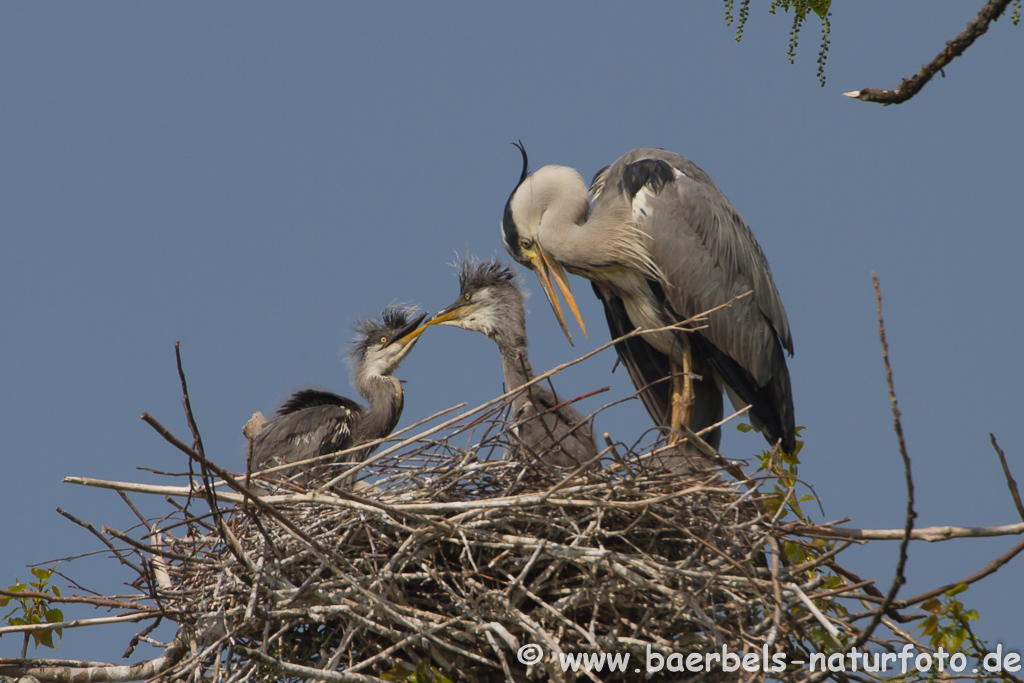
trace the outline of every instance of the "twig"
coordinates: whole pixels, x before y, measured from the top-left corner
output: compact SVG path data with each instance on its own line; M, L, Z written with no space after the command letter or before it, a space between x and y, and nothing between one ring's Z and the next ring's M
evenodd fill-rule
M905 529L871 529L837 528L809 525L801 523L791 523L777 526L784 533L807 537L869 541L886 540L903 540L906 535ZM1006 525L987 527L972 527L938 526L918 528L911 531L910 539L931 542L939 542L959 538L976 538L1018 535L1024 533L1024 522Z
M1006 564L1024 549L1024 540L1022 540L1003 555L989 562L984 569L963 579L926 592L908 599L895 602L895 606L900 609L920 603L944 593L948 590L962 584L970 585L993 573Z
M998 456L1012 497L1019 515L1024 521L1024 506L1016 483L1009 469L1004 453L998 444L994 435L990 433L990 440Z
M987 32L990 23L998 19L1004 12L1012 0L989 0L956 38L946 43L946 47L929 63L923 66L914 76L904 79L896 89L890 90L870 88L842 93L846 96L863 101L881 103L885 105L899 104L908 100L918 93L930 80L954 59L959 56L979 38Z
M895 600L900 587L906 583L904 572L908 555L908 549L916 516L914 509L914 489L911 471L911 462L907 452L901 422L901 418L894 387L882 312L882 298L877 277L872 273L876 297L879 334L893 418L894 428L898 441L900 455L903 462L907 493L907 501L904 531L904 536L900 543L898 560L893 581L882 603L868 625L856 638L850 650L858 648L867 642Z

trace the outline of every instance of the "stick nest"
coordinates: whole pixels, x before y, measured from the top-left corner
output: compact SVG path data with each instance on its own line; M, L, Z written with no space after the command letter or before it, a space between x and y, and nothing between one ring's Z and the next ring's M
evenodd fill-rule
M227 520L238 546L209 535L198 552L205 561L178 564L177 590L167 593L164 604L195 625L215 621L238 642L258 650L266 642L268 655L302 666L379 674L403 662L414 664L427 657L450 677L473 681L527 680L543 673L562 678L550 657L525 670L514 658L523 644L536 643L546 651L629 651L642 658L646 644L668 652L709 651L727 645L734 653L761 646L756 634L765 630L765 533L752 506L714 476L674 476L635 464L582 473L552 492L552 483L563 479L543 467L457 456L355 495L321 496L319 500L274 505L278 511L311 536L319 550L284 527L264 521L258 511L235 509Z

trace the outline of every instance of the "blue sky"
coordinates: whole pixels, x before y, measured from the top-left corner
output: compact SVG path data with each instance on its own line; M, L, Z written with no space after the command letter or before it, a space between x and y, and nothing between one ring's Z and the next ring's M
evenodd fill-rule
M55 513L57 505L88 521L125 529L134 519L115 494L60 483L65 475L154 482L139 466L181 472L186 463L137 417L147 410L178 434L186 434L172 349L180 339L193 402L208 454L232 470L245 466L241 426L255 409L270 414L292 390L315 385L353 396L343 355L354 321L398 300L438 311L455 296L454 253L504 257L497 226L521 164L511 141L522 139L536 168L549 162L577 167L586 179L630 148L658 145L683 154L706 170L751 225L770 260L791 324L797 354L790 362L798 424L806 426L802 474L824 501L824 520L851 517L859 528L897 528L903 524L904 490L879 349L871 271L881 278L892 364L917 486L919 525L992 525L1019 522L987 437L993 431L1024 482L1020 359L1024 184L1020 115L1024 108L1024 32L1004 19L910 103L888 108L841 98L842 91L893 85L932 57L977 11L970 3L928 0L895 4L837 2L825 89L816 82L817 26L804 28L795 67L786 62L789 19L754 6L743 42L736 44L720 3L479 3L132 4L8 3L0 7L0 414L3 474L0 501L0 585L29 575L24 564L96 550L96 540ZM426 334L397 375L407 382L403 426L457 402L479 403L499 394L502 376L493 345L483 337L443 328ZM529 325L533 365L546 370L608 340L602 313L582 279L571 282L592 336L567 346L532 274ZM971 574L1015 542L1006 538L912 546L905 596ZM963 596L980 613L982 636L1019 652L1024 560L1019 559ZM591 410L631 389L610 353L558 377L556 387L571 397L607 385L612 390L582 406ZM59 656L117 660L135 629L103 627L65 633ZM130 576L111 560L91 559L62 567L89 588L116 593ZM888 586L898 549L893 543L848 553L850 567ZM648 424L635 402L599 420L597 430L631 442ZM761 450L762 438L728 431L722 449L736 459ZM0 656L16 656L21 638L0 639Z

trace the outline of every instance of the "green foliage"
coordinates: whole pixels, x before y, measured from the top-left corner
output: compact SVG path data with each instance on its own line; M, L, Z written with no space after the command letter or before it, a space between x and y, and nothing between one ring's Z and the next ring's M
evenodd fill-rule
M1013 10L1011 16L1011 20L1014 26L1019 25L1021 17L1022 0L1015 0L1013 4Z
M6 607L12 602L17 603L14 609L2 618L11 626L57 623L64 621L64 616L60 609L50 607L48 600L35 596L20 597L0 596L0 608ZM36 580L25 584L16 579L15 584L8 587L7 591L20 593L29 592L52 595L58 598L62 596L57 586L48 584L57 567L49 569L33 568L31 571ZM36 647L43 645L52 649L56 649L53 643L53 632L62 640L62 628L32 631L25 635L25 645L26 649L30 635Z
M423 659L414 671L402 666L398 666L390 670L382 675L382 679L386 680L403 681L407 683L452 683L452 681L446 677L436 668L431 666L429 657Z
M921 604L921 608L931 613L918 627L924 636L929 636L932 646L943 647L949 651L959 651L969 633L968 621L981 620L976 610L966 610L960 600L954 597L968 589L967 584L960 584L944 592L943 599L933 598Z
M818 58L818 80L823 88L826 81L824 70L830 43L830 10L831 0L772 0L768 11L774 16L779 8L788 13L792 8L794 17L787 54L791 64L794 63L800 30L811 12L817 16L821 23L822 38ZM735 0L724 0L726 25L731 26L735 19L737 28L736 38L737 42L741 41L749 15L750 0L740 0L738 18L734 17ZM1019 9L1020 0L1016 0Z
M773 482L773 491L763 499L764 508L777 519L784 519L792 512L800 521L808 521L800 506L802 502L817 500L813 495L807 494L799 497L795 491L798 480L799 455L805 442L797 440L795 449L793 453L774 452L766 449L758 456L759 462L757 473L767 473ZM738 424L737 430L744 433L750 432L753 428L748 424ZM796 434L798 437L804 428L796 427Z

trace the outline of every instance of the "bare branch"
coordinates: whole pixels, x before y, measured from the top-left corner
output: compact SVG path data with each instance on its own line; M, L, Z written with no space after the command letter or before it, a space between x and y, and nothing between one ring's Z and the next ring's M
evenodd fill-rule
M1005 11L1011 0L989 0L956 38L947 42L945 48L929 63L925 65L914 75L903 80L895 90L875 89L869 88L845 93L843 95L863 101L881 103L885 105L899 104L908 100L918 93L930 80L954 59L959 56L979 38L987 32L990 23L998 19Z
M1024 521L1024 509L1018 487L1009 469L1004 453L998 444L994 435L990 433L990 440L998 456L1012 497L1019 515Z

